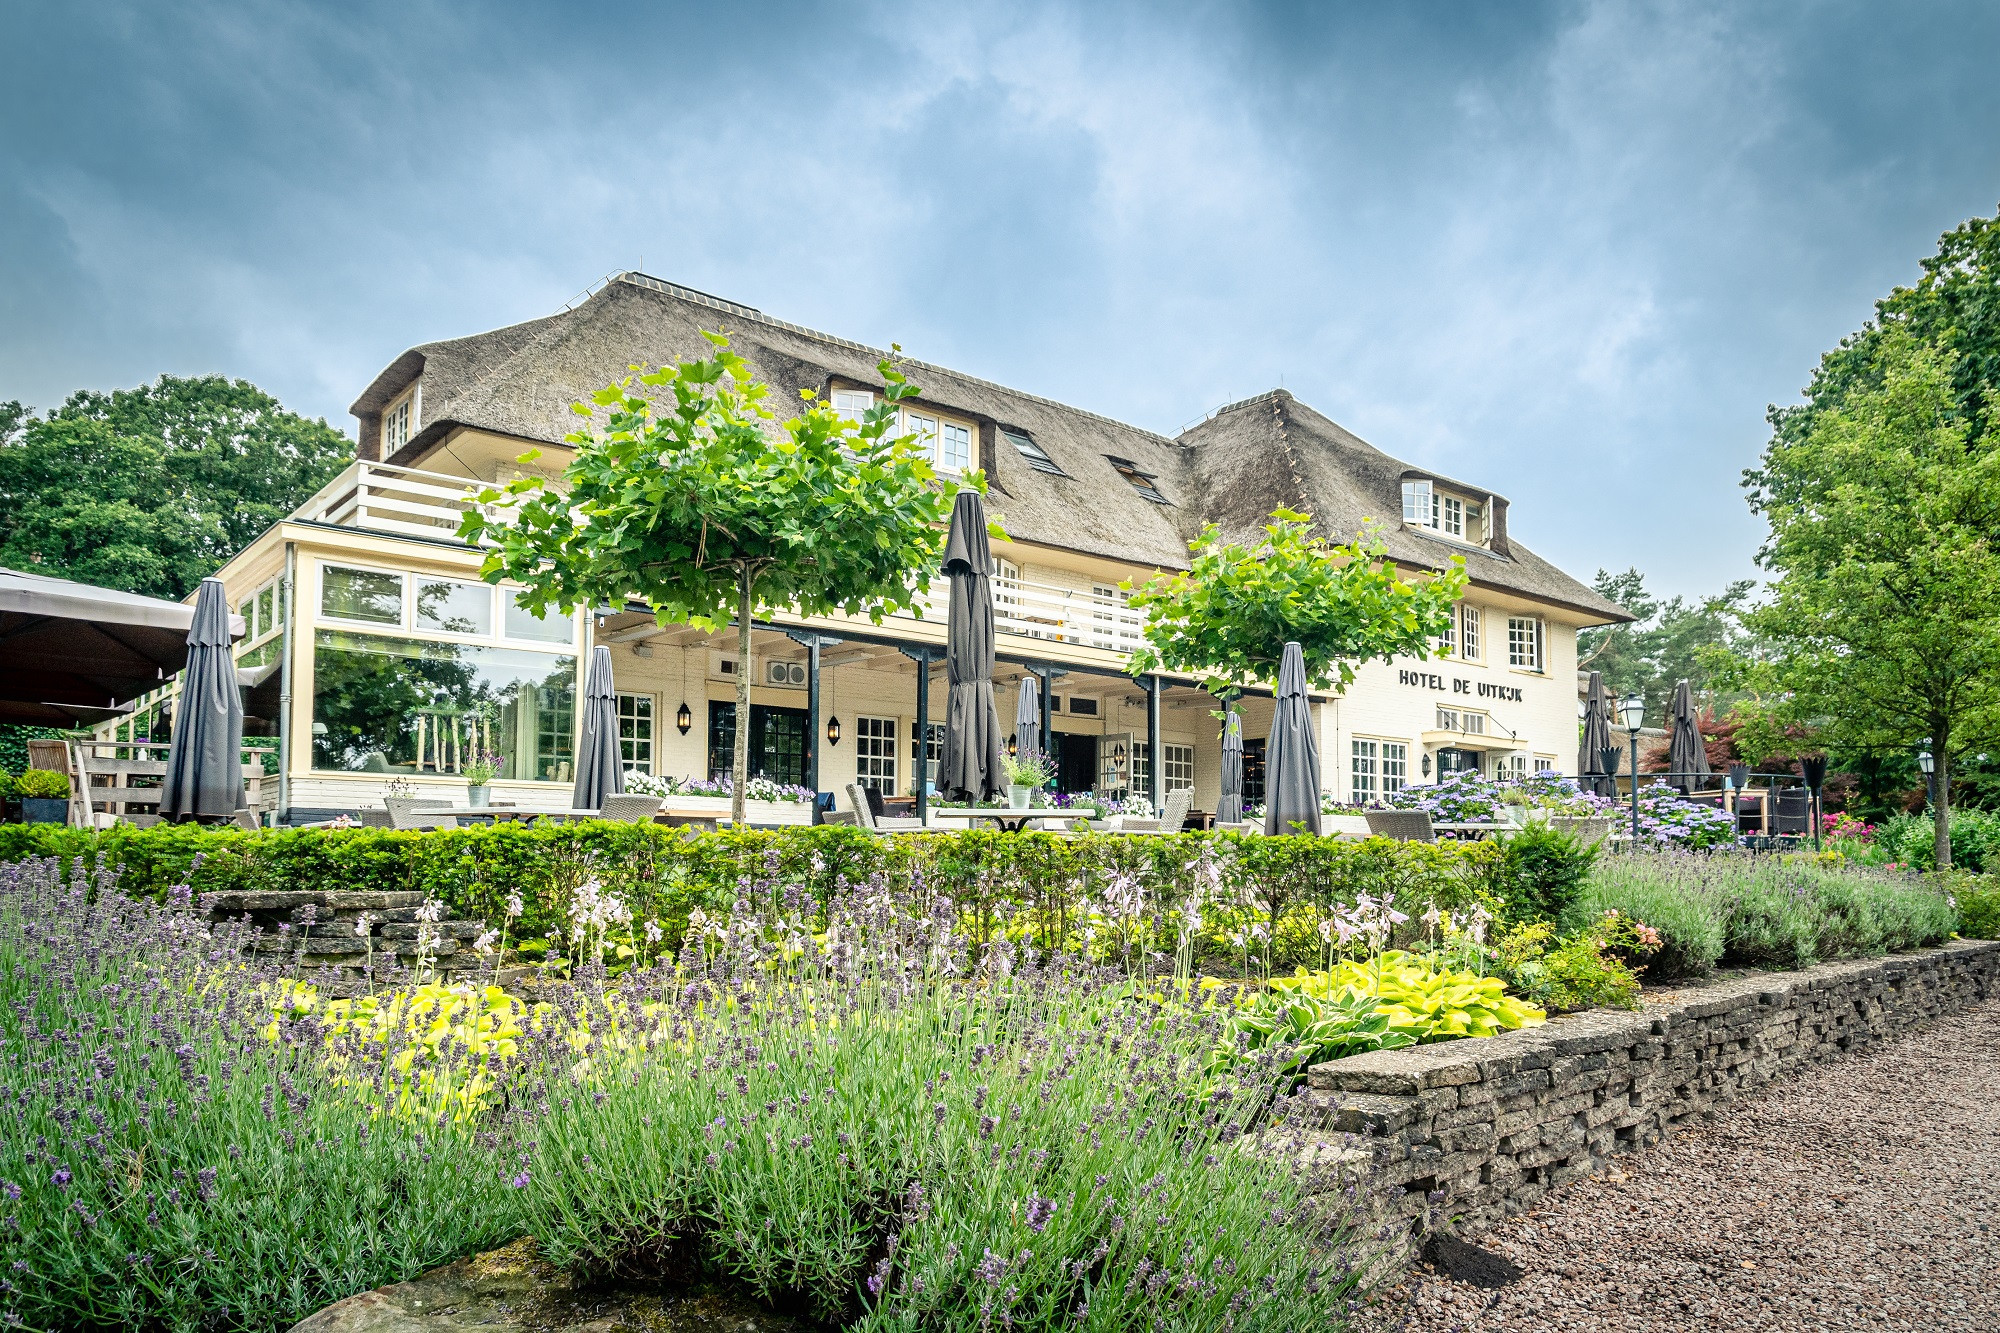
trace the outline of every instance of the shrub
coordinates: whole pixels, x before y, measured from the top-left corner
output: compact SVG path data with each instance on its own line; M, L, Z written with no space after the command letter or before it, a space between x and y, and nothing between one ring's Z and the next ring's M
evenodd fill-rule
M2000 939L2000 887L1985 881L1957 877L1949 887L1955 899L1960 919L1959 933L1968 938Z
M1509 921L1557 921L1576 899L1600 852L1574 835L1544 823L1531 823L1504 841L1501 859L1492 872L1494 891L1506 902Z
M668 826L582 821L545 827L510 824L436 832L348 829L245 830L175 825L97 831L46 826L0 825L0 861L31 855L101 858L134 896L161 895L185 880L199 893L223 890L415 890L439 898L463 915L498 920L508 894L519 893L527 910L512 933L533 940L562 925L577 887L594 879L622 897L637 918L655 920L675 948L694 909L726 916L741 894L766 907L788 889L803 889L823 902L840 878L948 893L976 944L1001 936L1046 950L1114 946L1121 956L1175 955L1183 926L1195 923L1192 952L1219 961L1245 956L1230 936L1256 934L1257 966L1284 969L1322 956L1318 924L1363 893L1430 899L1453 911L1485 893L1498 845L1187 834L1168 836L1006 834L989 831L880 835L842 826L733 831L690 837Z
M1346 960L1325 971L1309 972L1301 967L1293 976L1272 978L1272 987L1281 993L1331 999L1347 994L1375 998L1389 1021L1389 1030L1406 1033L1420 1044L1469 1036L1486 1036L1546 1021L1543 1012L1507 994L1501 979L1433 965L1427 958L1392 949L1371 959Z
M1928 811L1917 814L1898 814L1876 826L1867 860L1922 871L1935 869L1934 820ZM2000 813L1974 809L1955 809L1950 813L1948 828L1954 868L1978 872L2000 872Z
M1587 930L1608 911L1616 911L1649 925L1663 941L1648 963L1649 975L1663 979L1700 975L1712 969L1725 953L1729 912L1727 863L1715 858L1639 854L1607 857L1600 861L1560 923L1564 934L1574 935Z
M1609 914L1587 928L1550 947L1555 935L1549 922L1535 922L1508 932L1498 942L1497 956L1510 987L1530 1001L1561 1013L1599 1007L1635 1008L1640 986L1638 973L1618 952L1651 953L1658 935L1621 914Z
M16 778L13 785L18 796L25 799L66 799L70 794L70 781L67 774L53 770L29 769Z

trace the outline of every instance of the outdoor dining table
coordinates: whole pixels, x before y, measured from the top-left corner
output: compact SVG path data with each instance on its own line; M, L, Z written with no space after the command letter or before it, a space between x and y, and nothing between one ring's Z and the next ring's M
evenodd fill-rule
M988 809L934 809L929 812L932 819L963 819L971 823L984 820L993 822L1001 832L1017 833L1025 830L1032 821L1051 818L1064 819L1062 813L1043 810Z
M1509 830L1517 826L1500 822L1433 822L1432 827L1434 833L1448 833L1460 835L1469 835L1475 838L1485 837L1501 831Z

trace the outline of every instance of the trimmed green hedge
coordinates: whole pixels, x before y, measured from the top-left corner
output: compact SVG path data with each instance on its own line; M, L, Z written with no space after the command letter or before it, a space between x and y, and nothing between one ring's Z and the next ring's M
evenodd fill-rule
M443 899L459 914L498 920L508 893L518 893L527 909L515 936L534 937L559 924L578 885L594 878L677 935L693 908L727 908L740 898L792 911L803 893L823 900L837 884L872 881L915 902L942 893L965 911L981 942L1001 933L1046 947L1075 931L1087 903L1101 904L1110 889L1128 903L1138 888L1147 947L1173 949L1168 921L1192 895L1201 895L1205 952L1235 954L1228 935L1260 923L1273 939L1272 964L1287 967L1322 955L1318 922L1362 893L1393 894L1413 919L1427 901L1455 911L1491 894L1501 850L1491 843L1422 843L1192 834L1157 836L1010 834L988 831L880 836L842 825L693 835L665 826L586 821L535 827L507 824L431 832L302 829L255 831L182 825L90 831L56 826L0 825L0 862L35 856L82 857L118 870L126 893L155 897L184 882L196 890L418 891Z

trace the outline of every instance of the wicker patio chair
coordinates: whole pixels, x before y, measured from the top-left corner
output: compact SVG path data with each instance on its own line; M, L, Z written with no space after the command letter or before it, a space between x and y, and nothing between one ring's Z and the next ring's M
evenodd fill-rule
M1383 836L1402 841L1434 842L1437 838L1427 811L1389 810L1379 811L1369 810L1364 813L1372 836Z

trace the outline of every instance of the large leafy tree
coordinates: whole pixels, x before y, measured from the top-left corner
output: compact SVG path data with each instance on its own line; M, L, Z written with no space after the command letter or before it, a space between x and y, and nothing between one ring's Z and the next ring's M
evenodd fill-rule
M190 593L202 579L313 493L353 457L353 442L321 420L300 417L248 382L215 376L188 378L164 376L152 384L110 393L79 391L58 408L39 416L16 403L0 404L0 565L45 571L63 577L176 600Z
M1763 727L1769 735L1810 726L1822 744L1852 754L1908 753L1927 743L1936 759L1935 843L1939 865L1949 864L1950 775L1957 756L2000 745L2000 549L2000 436L1975 436L1975 421L1965 410L1962 368L1955 354L1894 321L1867 339L1867 359L1849 364L1845 385L1795 416L1777 414L1777 430L1758 467L1744 474L1752 505L1771 525L1759 562L1775 573L1770 600L1745 618L1769 649L1744 672L1767 704Z
M1716 654L1738 652L1745 646L1741 618L1755 583L1752 579L1729 583L1719 595L1694 600L1676 596L1663 600L1647 592L1641 572L1635 568L1615 574L1600 569L1594 581L1595 591L1636 615L1634 622L1578 631L1579 668L1601 670L1608 688L1620 696L1636 692L1645 699L1649 718L1665 718L1675 684L1686 678L1706 703L1720 711L1728 701L1721 694Z
M1130 604L1147 615L1147 640L1131 657L1133 675L1162 670L1199 675L1211 692L1222 693L1251 680L1275 685L1285 642L1300 642L1309 679L1315 688L1347 687L1358 663L1404 655L1428 657L1445 632L1467 579L1460 557L1433 578L1401 578L1379 533L1365 530L1352 544L1333 543L1314 534L1311 515L1282 509L1274 512L1261 540L1247 546L1224 541L1212 523L1190 545L1190 569L1158 576L1130 593Z
M805 394L805 411L779 425L764 403L768 391L722 335L707 334L715 353L620 380L573 409L593 423L567 437L577 452L554 486L532 476L481 494L496 514L467 513L462 535L493 544L483 568L487 579L513 578L528 585L522 601L535 610L644 600L662 624L685 622L713 632L735 620L738 646L733 813L741 825L748 777L752 622L759 608L789 609L808 616L843 612L875 619L915 604L939 563L951 501L917 438L895 433L899 402L919 392L888 360L879 365L886 393L856 422Z

